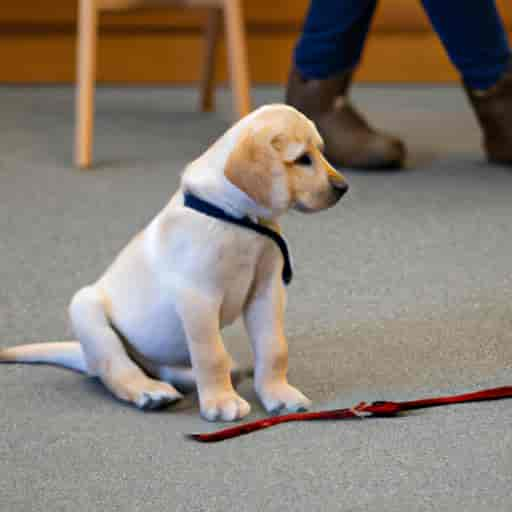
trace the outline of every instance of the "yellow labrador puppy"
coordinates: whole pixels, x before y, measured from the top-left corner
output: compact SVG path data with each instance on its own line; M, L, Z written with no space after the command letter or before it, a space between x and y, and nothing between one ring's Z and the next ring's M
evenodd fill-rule
M200 157L187 166L182 176L180 187L168 205L126 247L98 281L79 290L71 301L69 312L73 330L79 341L35 344L0 350L0 361L56 364L98 377L116 397L142 408L153 408L177 401L182 397L178 389L197 386L201 415L208 420L234 421L249 414L250 406L234 389L232 377L233 363L222 342L221 329L243 315L255 355L254 374L255 390L268 412L306 410L311 402L287 381L288 352L283 327L285 300L284 282L292 278L286 246L279 234L278 217L291 208L312 213L334 205L348 188L343 176L333 169L322 155L322 140L312 122L292 107L276 104L259 108L233 126Z

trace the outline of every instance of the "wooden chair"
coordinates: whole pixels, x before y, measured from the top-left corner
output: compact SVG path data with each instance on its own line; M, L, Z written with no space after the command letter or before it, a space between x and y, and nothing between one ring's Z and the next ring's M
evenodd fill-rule
M204 36L205 48L200 86L200 107L204 112L213 109L215 52L223 17L226 33L230 75L234 99L234 111L240 117L246 115L251 109L245 30L240 0L79 0L77 65L76 129L75 152L75 162L78 167L85 168L90 167L92 160L94 117L94 92L99 11L161 6L208 7L208 21Z

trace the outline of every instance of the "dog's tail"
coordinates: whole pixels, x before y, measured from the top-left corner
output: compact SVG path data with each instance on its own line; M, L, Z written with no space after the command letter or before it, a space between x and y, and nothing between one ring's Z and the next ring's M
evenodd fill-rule
M88 372L87 366L83 352L78 341L67 341L63 342L58 342L38 343L18 346L4 349L0 349L0 363L16 363L47 364L67 368L79 372L84 373Z

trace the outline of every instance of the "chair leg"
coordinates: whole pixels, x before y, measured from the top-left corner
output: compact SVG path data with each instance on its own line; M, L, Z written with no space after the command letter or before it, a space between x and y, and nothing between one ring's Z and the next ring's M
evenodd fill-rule
M250 89L245 29L240 0L224 0L224 16L225 22L230 73L234 97L235 110L239 117L242 117L250 112L251 108Z
M222 12L220 8L210 8L208 15L208 19L204 39L204 51L201 80L200 85L200 108L202 112L212 111L214 108L214 95L215 75L216 53L220 32Z
M77 55L77 78L76 101L75 165L81 168L89 168L92 161L92 154L94 119L94 90L96 59L96 50L98 33L98 10L96 6L96 0L80 0L78 26Z

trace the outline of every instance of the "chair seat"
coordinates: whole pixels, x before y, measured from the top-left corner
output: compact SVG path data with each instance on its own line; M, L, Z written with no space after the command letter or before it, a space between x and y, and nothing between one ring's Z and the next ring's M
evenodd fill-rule
M224 4L224 0L97 0L96 3L98 9L103 10L112 10L131 9L156 7L171 6L173 5L187 7L219 7Z

